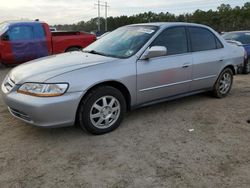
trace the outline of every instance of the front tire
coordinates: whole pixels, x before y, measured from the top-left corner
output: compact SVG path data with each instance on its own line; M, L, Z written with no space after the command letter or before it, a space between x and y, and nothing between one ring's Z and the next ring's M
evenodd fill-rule
M225 68L221 73L214 86L213 93L215 97L220 98L226 97L229 93L232 87L233 81L233 73L231 69L229 68Z
M93 90L84 98L80 104L78 112L77 117L78 122L81 128L92 134L98 135L103 134L110 132L114 130L119 126L123 119L124 115L126 111L126 102L121 92L115 88L108 86L103 86L97 88Z

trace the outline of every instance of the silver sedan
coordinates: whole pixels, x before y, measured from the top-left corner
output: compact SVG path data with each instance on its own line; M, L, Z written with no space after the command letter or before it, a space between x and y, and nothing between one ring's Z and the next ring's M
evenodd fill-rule
M126 111L136 108L164 101L182 97L206 91L212 91L215 97L223 98L230 92L233 81L233 76L242 66L244 59L244 49L226 42L212 29L204 25L181 23L151 23L132 25L121 27L92 44L81 52L72 52L43 58L26 63L15 68L7 75L2 85L2 95L12 115L26 122L37 126L50 127L72 126L77 123L82 128L93 134L102 134L112 131L120 125Z

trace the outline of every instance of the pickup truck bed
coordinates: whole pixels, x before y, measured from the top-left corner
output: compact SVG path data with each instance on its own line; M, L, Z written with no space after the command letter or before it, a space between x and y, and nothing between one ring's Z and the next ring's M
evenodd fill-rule
M95 37L93 34L91 38L90 35L90 34L83 32L78 32L71 31L67 32L52 32L52 46L53 54L56 54L64 52L70 51L74 48L75 49L79 49L87 47L90 44L97 39Z

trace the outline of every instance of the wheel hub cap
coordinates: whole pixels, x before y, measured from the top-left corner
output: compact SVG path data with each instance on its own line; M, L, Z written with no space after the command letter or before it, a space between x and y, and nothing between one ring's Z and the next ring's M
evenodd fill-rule
M92 105L92 107L90 113L90 119L92 123L96 128L103 129L111 127L117 120L119 118L121 107L119 102L115 97L111 96L105 96L100 98Z
M110 118L112 111L111 107L107 106L105 107L101 110L101 113L102 117L106 119L106 118Z

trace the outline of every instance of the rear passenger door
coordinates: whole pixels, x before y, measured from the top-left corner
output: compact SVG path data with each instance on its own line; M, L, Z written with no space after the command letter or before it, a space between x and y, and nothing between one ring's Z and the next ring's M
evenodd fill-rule
M39 22L34 24L33 23L34 35L34 39L32 45L33 45L34 53L34 59L36 59L42 57L48 56L50 54L49 49L48 42L47 40L44 26L40 23Z
M191 91L194 91L202 89L207 89L212 87L216 80L223 64L223 60L225 59L226 55L225 51L222 44L216 36L208 28L198 27L193 26L188 28L191 45L191 50L193 53L193 69L192 78Z
M185 93L189 91L192 77L192 55L193 54L189 53L187 36L185 27L175 27L171 28L168 28L161 33L153 42L149 47L156 46L165 46L167 49L167 55L153 58L145 60L138 60L137 65L137 99L139 104L156 100Z

